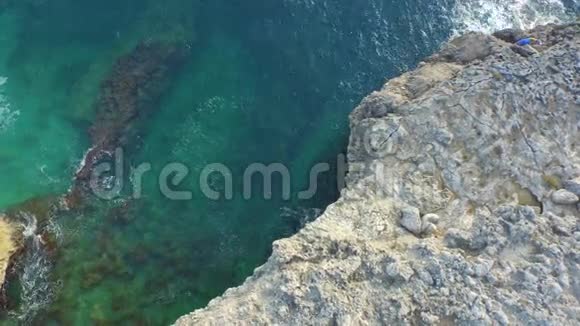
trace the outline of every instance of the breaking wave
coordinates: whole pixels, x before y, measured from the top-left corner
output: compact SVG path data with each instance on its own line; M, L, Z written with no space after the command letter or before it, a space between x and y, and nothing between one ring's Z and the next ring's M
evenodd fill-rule
M453 18L456 25L455 34L459 34L468 31L476 31L490 33L507 28L512 28L529 29L539 25L551 23L560 23L568 21L573 21L576 17L580 8L580 0L463 0L457 1L453 12Z
M20 292L21 308L17 311L10 313L14 318L20 322L25 324L29 324L39 310L43 309L51 302L56 286L50 280L51 264L49 260L40 235L38 233L38 222L34 215L23 213L20 216L23 221L24 230L23 235L26 242L26 252L21 263L22 265L22 271L19 276L21 290ZM48 231L53 233L57 238L60 238L60 227L52 222L46 227Z
M16 111L11 110L10 104L5 96L2 91L3 86L6 84L8 78L0 76L0 133L8 129L14 122L20 113Z

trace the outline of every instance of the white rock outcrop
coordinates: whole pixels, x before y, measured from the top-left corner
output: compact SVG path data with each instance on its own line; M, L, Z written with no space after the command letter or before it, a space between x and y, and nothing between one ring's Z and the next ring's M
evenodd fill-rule
M351 115L351 138L348 152L349 166L348 185L338 202L330 206L324 214L293 237L275 242L272 257L238 288L231 289L208 305L178 320L177 325L447 325L578 325L580 321L580 210L572 202L572 181L580 178L580 24L562 26L544 26L528 32L543 42L536 54L492 36L472 33L454 40L412 72L390 81L380 90L369 95ZM561 189L567 189L565 206L556 196ZM495 35L504 39L507 32Z

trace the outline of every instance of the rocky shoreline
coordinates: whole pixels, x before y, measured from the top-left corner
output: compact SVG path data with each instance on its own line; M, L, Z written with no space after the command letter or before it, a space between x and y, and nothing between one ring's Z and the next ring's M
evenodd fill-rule
M280 325L470 324L492 325L522 324L571 325L580 323L580 82L580 24L542 26L528 32L508 30L489 35L470 33L453 40L415 70L390 81L380 90L369 95L351 114L351 135L348 153L349 168L348 185L338 202L330 206L324 214L293 237L275 242L271 258L239 287L231 289L205 307L179 319L177 325L275 324ZM531 48L513 45L520 37L534 37L543 42Z
M7 304L5 289L5 281L15 262L15 259L23 249L22 230L7 218L7 217L0 214L0 308L4 309Z

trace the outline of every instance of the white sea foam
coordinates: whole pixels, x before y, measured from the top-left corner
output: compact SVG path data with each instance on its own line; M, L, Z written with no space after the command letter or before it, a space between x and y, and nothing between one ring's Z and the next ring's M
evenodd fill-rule
M453 18L456 25L456 35L468 31L478 31L488 33L507 28L512 28L529 29L541 24L556 23L560 23L573 20L575 16L571 8L567 8L561 0L461 0L457 2L453 12ZM578 0L572 0L572 6L578 8Z
M42 238L38 233L38 222L34 215L24 213L20 215L22 222L24 239L27 243L26 247L26 251L22 259L22 271L20 275L21 293L21 308L10 313L15 319L25 324L29 324L34 315L50 303L57 285L50 281L50 275L51 265L49 261L42 242ZM60 240L60 227L51 221L46 228Z
M3 92L3 87L7 82L9 80L5 77L0 76L0 133L8 129L14 122L21 112L12 110L10 104L7 99Z

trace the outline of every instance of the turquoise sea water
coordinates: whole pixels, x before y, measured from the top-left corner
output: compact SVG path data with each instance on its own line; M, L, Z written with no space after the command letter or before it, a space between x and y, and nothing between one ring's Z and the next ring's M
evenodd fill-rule
M348 138L348 113L365 94L381 85L385 79L407 70L433 51L461 25L457 18L457 4L451 0L370 0L360 1L258 0L248 1L226 0L139 0L92 1L80 0L0 1L0 211L15 207L28 200L65 194L72 184L73 176L90 144L87 131L93 119L101 82L107 77L115 60L143 41L174 41L185 45L190 51L186 64L170 78L170 85L153 111L138 121L136 137L124 148L126 160L133 165L150 162L153 171L144 178L143 198L130 202L130 209L121 215L107 208L123 205L123 199L105 203L96 202L93 209L57 214L37 228L49 229L59 245L55 253L48 255L32 236L16 275L7 286L11 303L1 320L7 324L72 325L163 325L192 310L202 307L229 287L238 285L268 258L273 240L291 235L338 197L335 174L337 156L345 151ZM286 200L282 197L281 179L275 178L271 201L255 195L247 201L242 195L244 170L253 163L283 163L291 171L292 199ZM233 170L235 192L232 200L208 200L198 187L198 177L204 166L218 162ZM171 202L158 189L156 175L169 162L181 162L190 168L190 174L178 188L192 190L193 200ZM298 200L295 194L307 188L311 166L324 161L334 168L319 179L319 189L314 199ZM34 215L19 218L32 231ZM223 188L223 179L212 179L215 189ZM254 179L255 193L261 193L260 180Z

